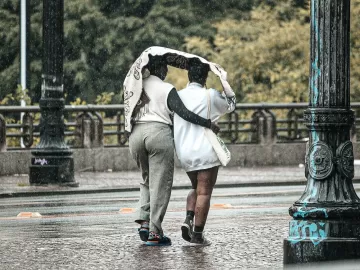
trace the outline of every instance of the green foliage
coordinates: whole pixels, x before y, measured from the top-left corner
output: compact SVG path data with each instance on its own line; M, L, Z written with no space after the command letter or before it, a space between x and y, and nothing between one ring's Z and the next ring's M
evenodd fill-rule
M358 0L356 1L352 1L351 4L352 15L351 20L351 27L350 44L351 48L350 55L350 84L351 88L350 89L350 93L352 101L360 101L360 34L358 29L360 29L360 17L355 14L360 14L360 1Z
M19 65L18 61L18 43L19 29L18 25L19 23L17 13L19 11L18 6L18 1L11 1L1 1L0 6L0 72L0 100L4 98L4 96L10 94L12 90L16 88L17 82Z
M309 64L309 0L183 0L126 0L122 1L106 0L65 0L64 27L65 40L64 49L64 86L67 104L76 102L95 103L122 103L121 93L123 81L130 66L143 50L150 46L159 45L197 54L222 65L228 72L228 79L236 92L239 102L282 102L303 101L307 99ZM9 93L14 98L19 76L19 0L2 0L0 6L0 102L12 102ZM42 50L42 0L31 0L30 4L31 8L31 54L29 95L33 103L40 99L41 86ZM360 32L355 30L360 27L360 0L352 0L351 5L352 12L351 29L351 95L353 101L359 101L360 87ZM183 71L170 69L168 80L180 89L186 85L188 75ZM208 85L219 88L216 78L209 78Z
M251 12L247 20L240 20L226 19L215 24L217 31L214 41L215 47L212 47L209 41L195 37L186 38L186 50L205 57L225 67L228 72L228 78L237 95L238 101L249 102L276 102L281 101L286 102L303 101L307 87L308 80L307 76L309 59L308 51L309 37L308 24L302 22L297 18L301 17L302 9L293 10L292 19L279 20L279 15L291 4L284 1L276 6L260 5Z
M293 20L288 22L283 22L280 26L276 21L275 17L268 16L267 20L260 20L265 14L260 11L255 10L254 14L259 20L254 23L255 27L255 31L245 31L245 37L243 42L241 39L241 35L237 36L238 40L234 40L229 45L229 38L223 36L223 25L219 25L219 37L216 41L221 52L217 55L216 60L228 68L229 78L232 82L232 86L238 90L238 97L246 102L274 102L281 101L285 102L300 101L304 98L303 92L307 89L308 80L307 76L309 59L308 32L307 26ZM238 26L239 31L243 28L248 28L248 25L241 25L234 23L234 27Z
M114 95L114 93L112 92L108 93L110 92L104 92L97 96L97 97L95 101L95 103L99 105L103 105L110 104L112 100L112 98Z
M196 37L191 37L186 40L186 48L194 53L203 52L207 58L224 66L228 72L228 78L236 93L239 102L305 102L308 97L309 47L310 28L309 23L309 5L304 2L282 0L272 4L266 2L253 9L249 15L249 18L240 20L226 19L216 23L217 31L214 42L215 48L211 47L209 43ZM354 93L359 88L359 63L360 53L355 44L360 41L360 36L357 32L359 20L353 16L352 27L352 67L351 80L356 84ZM353 14L357 14L360 1L353 1ZM358 100L358 94L352 94L353 101Z
M22 89L21 85L18 85L16 89L14 94L11 93L6 95L1 101L0 99L0 105L20 105L21 100L25 101L25 104L30 106L31 100L28 94L28 89Z
M21 100L25 101L25 105L30 105L31 100L28 94L28 89L22 89L21 85L18 85L14 92L14 94L10 93L5 96L1 101L0 99L0 105L5 105L9 106L12 105L20 105ZM21 123L20 119L20 115L10 114L10 116L5 117L5 120L7 124L19 124ZM7 146L10 147L19 147L20 145L20 140L17 138L7 138ZM8 129L8 132L13 133L15 133L19 131L15 128L11 128L13 129ZM37 114L36 113L35 117L37 120L40 116L41 115Z
M80 99L79 97L74 100L75 101L70 102L70 105L76 106L81 105L86 105L86 101L82 100L81 101L81 97Z

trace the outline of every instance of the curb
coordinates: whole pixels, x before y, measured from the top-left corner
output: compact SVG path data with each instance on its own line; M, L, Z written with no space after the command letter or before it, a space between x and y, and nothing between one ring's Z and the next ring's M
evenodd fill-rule
M74 188L67 190L56 190L57 186L54 186L54 190L38 191L20 191L8 192L0 193L0 198L28 197L37 196L49 196L64 195L87 194L102 193L123 192L127 192L138 191L141 189L136 186L114 187L115 188L84 189L80 189ZM262 183L260 182L256 183L252 182L244 183L228 183L216 184L215 188L227 188L248 187L271 186L297 185L302 185L306 184L306 181L301 181L296 182L292 181L286 182L278 182ZM172 187L172 190L191 189L191 185L178 185Z
M68 190L55 190L59 186L54 185L54 190L36 191L20 191L8 192L0 193L0 198L30 197L43 196L69 195L82 194L106 193L119 192L127 192L138 191L141 189L136 186L129 186L109 188L80 189L76 188L72 188ZM229 188L252 187L258 187L262 186L266 187L271 186L298 186L303 185L305 186L307 181L303 180L292 180L294 181L272 182L254 182L232 183L224 183L216 184L214 188ZM191 189L191 185L177 185L172 187L173 190ZM360 183L360 178L355 178L357 179L353 179L353 183Z

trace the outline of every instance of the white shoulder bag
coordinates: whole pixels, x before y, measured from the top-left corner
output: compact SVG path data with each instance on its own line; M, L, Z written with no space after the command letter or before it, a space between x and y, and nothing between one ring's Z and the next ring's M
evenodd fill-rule
M205 135L209 141L217 155L222 165L225 166L228 164L231 159L231 154L230 152L221 138L214 133L211 129L205 128L204 127L204 131ZM211 105L210 94L210 90L207 90L207 95L208 109L207 118L210 119Z

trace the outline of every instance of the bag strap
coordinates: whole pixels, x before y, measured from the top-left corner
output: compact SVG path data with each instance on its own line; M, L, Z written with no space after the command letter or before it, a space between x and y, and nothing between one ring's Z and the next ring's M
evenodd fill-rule
M206 91L207 93L207 103L208 107L207 118L210 119L211 104L210 93L210 89Z

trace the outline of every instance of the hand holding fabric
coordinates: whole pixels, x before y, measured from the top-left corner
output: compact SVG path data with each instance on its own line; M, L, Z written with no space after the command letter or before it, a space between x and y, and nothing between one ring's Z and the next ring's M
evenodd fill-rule
M211 122L211 124L210 129L216 134L218 134L219 130L220 132L220 128L215 122Z

